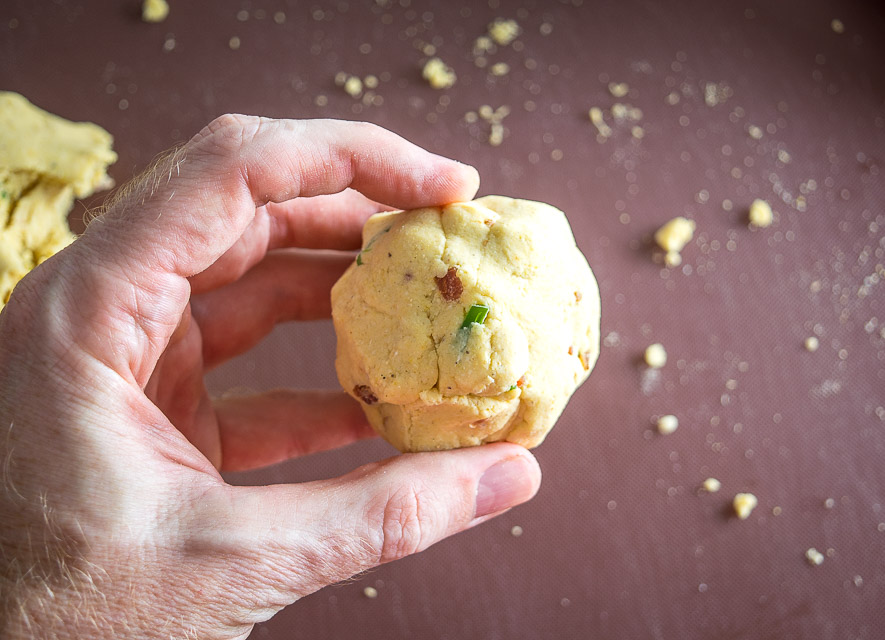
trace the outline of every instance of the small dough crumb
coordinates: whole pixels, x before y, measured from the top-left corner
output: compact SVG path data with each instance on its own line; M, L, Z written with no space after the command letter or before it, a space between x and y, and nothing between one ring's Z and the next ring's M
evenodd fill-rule
M835 500L832 498L827 498L824 502L824 507L827 509L832 509L835 505Z
M164 21L167 17L169 13L169 6L166 0L144 0L142 7L142 20L146 22L157 23Z
M759 199L755 199L752 203L749 210L749 222L751 227L757 227L762 228L770 226L773 221L773 212L771 206L766 201Z
M692 238L697 224L692 220L680 216L673 219L666 223L655 233L654 238L657 244L666 252L674 252L679 253Z
M682 258L680 253L676 251L669 251L665 254L664 261L665 265L671 268L678 267L682 262Z
M523 533L523 529L522 527L518 525L514 525L511 529L510 533L514 537L518 537L522 535Z
M657 428L660 434L671 434L677 430L679 422L676 416L668 414L660 417L657 422Z
M774 506L772 510L772 515L776 517L781 515L783 509L779 506Z
M844 33L845 29L844 24L841 20L836 18L831 21L831 28L835 33L840 34Z
M503 62L499 62L492 65L490 69L491 74L497 76L503 76L509 74L510 68L508 64Z
M804 342L804 346L807 351L811 352L815 352L819 347L819 340L816 336L811 336L806 338Z
M363 82L358 76L350 76L345 80L343 87L345 92L352 97L356 98L362 93L363 87Z
M435 89L444 89L452 87L455 83L457 78L455 72L449 67L438 57L434 57L427 61L423 68L422 73L423 78Z
M748 132L751 138L758 140L763 137L763 130L759 127L751 124L748 128Z
M758 505L758 499L753 493L738 493L733 500L733 507L737 516L742 520L746 520Z
M718 479L710 477L703 481L702 487L705 491L709 493L715 493L719 491L721 487L721 483Z
M666 363L667 359L667 354L665 349L661 343L654 343L647 347L644 353L644 362L650 367L656 369L663 367Z
M363 593L366 598L372 599L377 598L378 592L376 588L368 586L363 589Z
M629 91L629 87L626 83L622 83L610 82L608 85L608 89L611 95L616 98L621 98L627 95Z
M241 47L241 42L240 37L234 36L229 39L229 48L232 50L237 50Z
M813 547L808 549L805 553L806 560L813 566L818 566L823 563L825 558L823 554Z
M599 134L603 138L609 138L612 134L612 129L605 123L602 110L598 107L592 107L589 111L589 119L597 129Z
M489 25L488 30L489 35L494 42L501 46L505 46L511 43L520 34L520 28L518 24L515 20L507 20L499 18Z

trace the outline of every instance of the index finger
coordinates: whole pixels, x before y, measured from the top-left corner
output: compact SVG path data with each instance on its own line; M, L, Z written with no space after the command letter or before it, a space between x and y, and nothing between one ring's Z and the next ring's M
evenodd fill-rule
M88 228L79 247L94 259L81 261L73 270L78 276L69 286L80 310L81 331L78 336L90 353L121 374L129 371L141 384L146 381L185 307L190 293L187 278L206 269L237 241L252 222L257 208L271 202L283 202L296 197L336 193L351 186L371 199L405 209L471 199L479 185L475 169L430 153L386 130L370 124L329 120L306 121L276 120L244 116L224 116L216 120ZM69 252L69 260L79 252Z

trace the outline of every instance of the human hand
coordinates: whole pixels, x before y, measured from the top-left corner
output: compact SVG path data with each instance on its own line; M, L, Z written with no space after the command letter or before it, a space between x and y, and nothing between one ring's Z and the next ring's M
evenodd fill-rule
M343 394L280 392L212 404L201 381L205 370L252 346L278 322L329 314L328 291L348 260L295 251L289 247L357 249L362 220L382 204L407 208L472 198L478 185L475 170L427 153L377 126L331 121L280 121L227 115L213 122L180 150L160 163L91 225L78 241L33 271L19 285L0 316L0 631L2 637L57 638L244 638L254 625L302 596L378 564L406 556L532 497L541 478L532 454L514 445L498 444L457 451L404 455L360 468L340 478L296 485L237 487L227 485L216 470L253 468L311 451L342 445L370 433L357 405Z

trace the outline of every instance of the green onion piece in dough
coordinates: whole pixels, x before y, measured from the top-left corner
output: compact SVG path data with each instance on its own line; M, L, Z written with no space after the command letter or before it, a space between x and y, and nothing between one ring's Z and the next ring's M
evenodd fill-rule
M489 312L489 307L481 304L473 304L467 312L464 320L461 326L462 329L470 327L474 323L483 324Z

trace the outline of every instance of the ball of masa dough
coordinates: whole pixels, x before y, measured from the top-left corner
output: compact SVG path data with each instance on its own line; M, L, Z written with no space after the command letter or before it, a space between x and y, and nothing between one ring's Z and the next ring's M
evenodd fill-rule
M506 440L530 448L542 443L577 387L588 377L599 352L600 300L594 275L577 246L564 213L547 204L490 195L474 201L438 207L375 214L363 229L363 249L332 290L332 312L337 338L336 371L343 388L360 401L373 428L400 451L441 450Z

